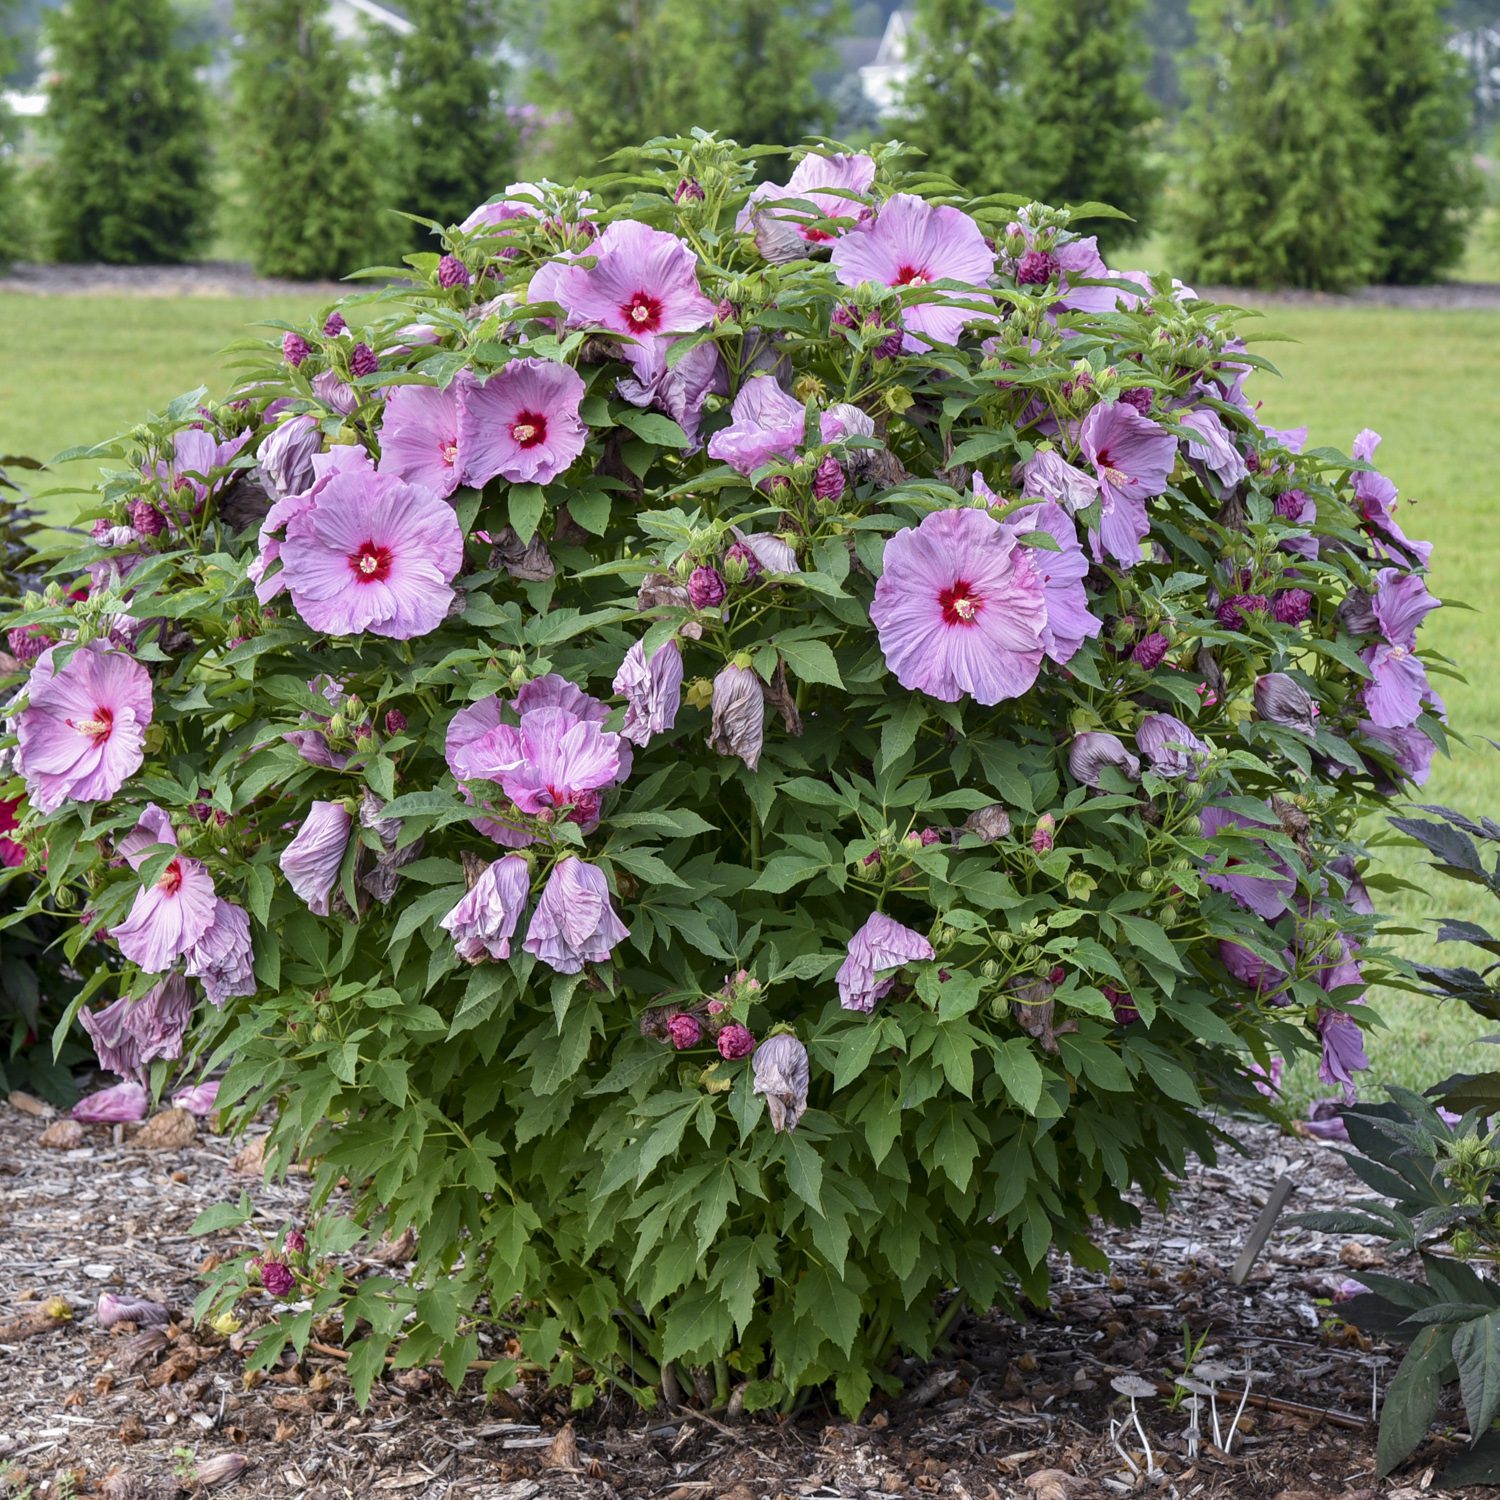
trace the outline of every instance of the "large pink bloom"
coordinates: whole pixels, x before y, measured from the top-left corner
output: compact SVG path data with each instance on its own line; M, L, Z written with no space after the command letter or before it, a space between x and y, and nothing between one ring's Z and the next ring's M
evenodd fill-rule
M56 647L49 648L35 662L27 685L28 705L18 719L19 762L32 803L48 814L67 801L94 801L110 799L142 764L145 731L153 716L152 686L146 670L132 658L97 641L75 650L60 668L55 663Z
M288 521L281 551L283 577L297 611L310 627L334 635L353 635L364 631L401 640L423 635L440 625L455 597L450 583L463 563L463 539L453 507L431 494L390 476L343 473L329 478L312 504Z
M613 784L620 776L620 737L559 707L545 707L522 713L518 727L502 723L461 750L454 759L464 780L484 779L498 783L520 812L533 816L548 816L568 807L587 833L598 823L598 791Z
M255 585L257 597L261 603L267 603L282 591L285 582L279 571L268 571L280 560L281 544L280 534L293 518L311 508L329 480L340 473L351 473L374 477L375 468L367 451L359 445L337 445L328 451L315 454L310 460L312 479L307 489L286 495L271 506L260 527L258 539L259 555L249 566L248 576Z
M867 194L873 183L876 165L870 156L862 154L809 154L797 165L785 186L770 182L759 184L737 216L736 230L754 233L756 246L767 260L778 264L807 254L810 249L837 240L847 230L818 224L817 220L863 220L872 211L854 195Z
M452 494L460 482L460 380L444 388L420 385L394 386L387 399L379 433L381 450L378 469L443 498Z
M807 419L806 407L784 391L773 375L756 375L743 383L731 407L732 423L709 438L708 456L727 463L746 477L776 459L792 459L803 445ZM844 435L844 425L833 412L824 412L819 419L819 431L824 442L833 442Z
M554 867L530 923L523 948L562 974L578 973L585 964L607 961L614 946L630 934L613 909L607 880L600 869L570 855Z
M1091 538L1095 561L1109 556L1126 569L1140 561L1140 545L1150 531L1146 500L1163 493L1176 459L1177 444L1171 435L1127 404L1116 402L1093 407L1082 423L1078 440L1084 456L1096 471L1103 505L1099 529Z
M586 385L573 368L547 359L526 358L511 362L488 380L466 386L459 404L458 439L465 483L478 488L498 475L511 482L549 483L563 473L584 450L589 432L578 413Z
M871 613L888 666L903 686L949 702L967 694L986 705L1023 694L1035 682L1046 647L1047 608L1043 582L1014 532L978 509L952 509L930 513L918 526L895 533L885 545L883 577L877 583Z
M150 886L141 888L125 921L110 930L123 955L147 972L161 972L203 939L214 922L218 902L212 877L198 860L179 854L172 856ZM178 840L166 814L153 804L146 809L136 829L121 842L120 853L139 871L164 844L175 848Z
M935 282L953 282L966 289L984 288L993 274L996 259L976 221L954 207L936 206L910 194L897 194L882 205L872 224L843 236L834 246L831 260L839 282L852 287L868 281L894 289L921 288ZM937 302L920 302L902 307L903 349L920 352L934 345L955 344L965 324L977 316L974 311ZM987 291L961 290L953 294L967 301L990 300Z
M715 305L700 291L696 258L688 245L674 235L632 220L621 220L609 225L584 257L593 259L593 266L567 265L557 276L550 293L577 325L605 328L645 343L664 335L688 332L707 326L715 314Z

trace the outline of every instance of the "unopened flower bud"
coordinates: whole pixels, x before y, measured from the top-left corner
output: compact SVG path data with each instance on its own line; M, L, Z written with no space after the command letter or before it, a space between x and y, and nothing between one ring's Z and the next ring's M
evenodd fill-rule
M689 576L687 587L689 600L693 608L703 610L717 607L722 604L726 596L725 582L718 570L712 567L698 566Z
M1276 594L1272 603L1272 617L1280 623L1293 626L1302 624L1311 614L1314 598L1310 591L1299 587L1280 591Z
M756 1048L755 1038L746 1026L733 1022L720 1028L717 1039L717 1047L721 1056L727 1060L738 1060L750 1056Z
M355 346L350 358L350 371L354 377L359 378L374 374L379 368L379 360L369 346L361 342Z
M295 1279L290 1269L284 1262L267 1257L260 1262L259 1271L261 1284L268 1294L277 1298L284 1298L291 1293L295 1285Z
M684 203L701 202L705 197L704 189L696 179L689 177L684 177L678 183L673 193L674 202L680 206Z
M1035 853L1042 855L1051 851L1054 847L1054 838L1056 827L1055 817L1049 813L1043 813L1038 819L1031 838L1031 844Z
M1145 637L1136 644L1131 653L1132 661L1145 670L1154 670L1166 656L1170 644L1168 638L1160 632L1153 632Z
M667 1033L673 1047L677 1050L685 1050L697 1046L702 1038L702 1024L696 1017L690 1014L680 1012L670 1016L666 1023Z
M285 361L294 368L299 367L308 357L311 351L307 342L299 333L289 330L283 334L282 350Z
M816 471L813 482L813 493L816 498L823 501L831 501L839 499L844 493L846 486L846 477L843 469L836 459L829 455L822 460Z
M384 721L385 732L389 735L396 735L405 731L408 724L405 714L398 709L391 709L386 713Z
M437 270L437 278L439 285L445 289L452 289L470 285L472 280L470 272L461 260L450 254L445 254L440 260Z
M141 536L156 536L166 529L166 520L161 511L149 501L141 497L130 503L128 510L129 525Z
M347 324L343 316L335 309L326 318L322 330L325 337L332 338L343 334L347 328Z

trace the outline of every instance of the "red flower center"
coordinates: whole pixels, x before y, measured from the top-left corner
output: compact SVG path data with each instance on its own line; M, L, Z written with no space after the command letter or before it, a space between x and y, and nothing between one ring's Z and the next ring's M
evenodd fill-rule
M913 267L909 265L903 265L899 267L895 280L890 285L897 286L922 286L928 284L932 278L925 267Z
M456 463L458 452L458 446L457 437L446 439L440 448L440 454L443 464L451 469Z
M967 580L957 579L950 587L940 591L938 598L944 621L950 626L973 626L984 602L975 592L972 585Z
M835 238L832 233L814 227L804 227L801 232L805 241L812 243L825 243L830 242Z
M389 549L376 543L372 540L367 540L353 553L349 555L349 564L357 580L362 583L370 583L384 581L391 571L392 555Z
M70 728L90 739L97 745L107 741L112 731L114 715L113 710L101 705L95 707L93 718L65 721Z
M659 299L642 290L635 293L621 306L621 310L631 329L643 332L655 332L660 326L662 315L662 303Z
M183 873L179 859L173 859L166 867L157 883L157 888L166 894L172 895L177 893L183 882Z
M510 430L512 439L520 448L529 449L545 441L547 430L547 420L545 415L529 411L522 411L513 423Z

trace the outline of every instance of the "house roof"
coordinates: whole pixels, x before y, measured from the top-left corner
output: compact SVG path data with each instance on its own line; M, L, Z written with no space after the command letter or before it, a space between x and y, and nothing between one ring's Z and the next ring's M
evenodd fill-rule
M409 35L416 29L413 23L392 6L379 3L375 0L333 0L330 11L337 25L337 12L343 10L346 14L352 12L357 18L395 32L400 35Z

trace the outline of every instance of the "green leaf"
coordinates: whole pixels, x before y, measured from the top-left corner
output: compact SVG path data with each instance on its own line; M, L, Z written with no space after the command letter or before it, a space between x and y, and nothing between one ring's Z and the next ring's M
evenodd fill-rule
M685 448L688 444L688 438L679 424L663 414L632 408L617 412L618 422L632 431L643 440L657 447Z
M194 1220L189 1232L193 1235L203 1235L243 1225L254 1215L248 1194L242 1192L239 1202L235 1204L217 1204L205 1210Z
M759 876L749 889L780 894L826 870L828 866L826 859L814 859L804 855L777 855L767 861Z
M536 533L545 510L545 498L541 487L535 484L515 484L510 487L507 499L509 523L523 543L529 542Z
M847 1355L850 1351L858 1334L861 1309L860 1299L849 1278L838 1276L829 1267L813 1266L797 1286L795 1307L798 1320L804 1320Z
M797 1196L819 1213L823 1213L822 1194L823 1166L817 1151L803 1135L793 1132L780 1136L789 1187Z
M1436 1410L1441 1390L1440 1376L1450 1357L1451 1334L1441 1328L1431 1327L1423 1330L1413 1341L1386 1394L1382 1410L1377 1447L1377 1473L1383 1478L1408 1457L1425 1438Z
M1044 1072L1027 1042L1019 1038L1010 1038L995 1049L995 1066L1007 1093L1026 1113L1034 1115L1040 1100L1045 1078Z
M360 1408L368 1406L374 1382L383 1373L385 1356L389 1347L389 1340L377 1335L372 1335L358 1341L352 1348L346 1371Z
M1490 1428L1500 1410L1500 1311L1491 1311L1484 1316L1460 1326L1453 1334L1452 1352L1458 1368L1461 1391L1471 1433L1476 1439Z
M832 651L826 643L820 640L783 640L777 642L781 655L796 676L807 682L827 684L839 688L844 686Z

